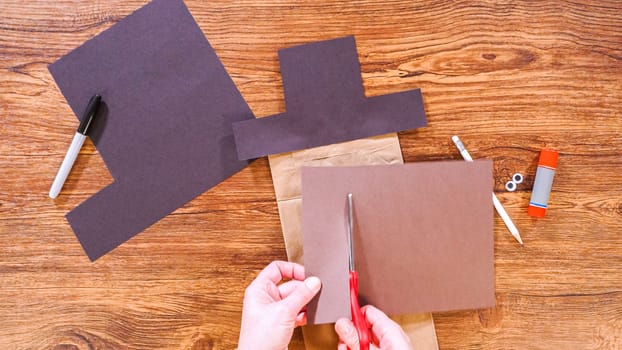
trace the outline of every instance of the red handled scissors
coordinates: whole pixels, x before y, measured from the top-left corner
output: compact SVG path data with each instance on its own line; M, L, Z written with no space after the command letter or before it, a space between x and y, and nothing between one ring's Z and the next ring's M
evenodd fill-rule
M358 298L358 273L355 271L354 264L353 233L354 229L353 222L353 214L352 193L349 193L347 197L348 201L348 230L349 252L349 275L350 297L350 303L352 320L357 331L359 340L360 350L369 350L370 346L370 331L364 316L359 305Z

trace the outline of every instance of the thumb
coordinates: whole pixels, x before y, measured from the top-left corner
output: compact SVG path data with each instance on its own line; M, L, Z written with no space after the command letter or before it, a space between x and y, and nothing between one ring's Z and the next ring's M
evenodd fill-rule
M346 345L342 347L338 347L338 350L347 349L359 350L359 340L357 332L356 332L353 324L350 320L345 318L340 318L335 324L335 330L339 337L340 343Z
M297 286L292 293L280 302L285 304L289 310L296 314L306 306L311 300L319 291L321 287L321 283L318 277L309 277L302 283Z

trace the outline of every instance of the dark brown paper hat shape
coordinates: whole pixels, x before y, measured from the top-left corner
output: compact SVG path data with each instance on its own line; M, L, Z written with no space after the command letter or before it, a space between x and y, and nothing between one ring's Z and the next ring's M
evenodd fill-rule
M421 93L419 89L366 98L364 92L354 36L348 36L289 48L278 51L287 112L267 117L234 123L233 127L239 159L249 159L347 141L426 126L426 118Z

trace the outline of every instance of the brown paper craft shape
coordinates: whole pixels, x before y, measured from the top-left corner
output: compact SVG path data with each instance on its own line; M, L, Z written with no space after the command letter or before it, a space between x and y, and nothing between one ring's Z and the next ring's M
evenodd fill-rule
M269 156L269 160L288 259L303 264L303 254L301 224L302 219L301 206L301 170L303 166L347 166L381 164L403 164L399 140L396 133L368 138ZM439 350L432 315L427 313L396 316L392 318L402 327L416 350ZM306 350L316 350L333 349L337 348L338 338L331 323L330 324L308 325L302 328Z
M421 91L417 89L366 98L364 92L354 36L346 37L287 48L279 51L279 60L285 98L286 113L234 123L233 128L239 159L243 160L315 147L427 126Z
M302 227L304 247L304 262L307 274L318 276L323 282L321 293L308 306L308 320L310 324L334 322L341 317L350 317L349 305L346 195L351 192L354 196L354 228L355 262L358 273L361 304L372 304L391 315L494 307L495 303L494 288L493 216L490 194L492 183L492 162L488 160L471 162L455 161L418 163L402 165L356 167L316 167L302 168Z

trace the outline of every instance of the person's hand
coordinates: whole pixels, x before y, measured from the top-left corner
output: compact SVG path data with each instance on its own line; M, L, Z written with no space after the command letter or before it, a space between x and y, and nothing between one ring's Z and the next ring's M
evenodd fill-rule
M380 310L370 305L361 308L366 319L371 329L372 336L370 349L393 350L412 350L412 346L408 337L400 326ZM353 323L349 319L341 318L335 323L335 330L339 336L339 341L338 350L344 350L348 349L355 350L359 350L359 344L358 335Z
M306 324L306 313L304 309L307 304L319 291L321 287L321 281L316 277L305 278L304 267L298 264L284 261L274 261L268 265L246 289L243 306L241 330L238 345L238 350L254 349L259 350L282 350L287 348L293 334L293 330L297 326ZM283 279L292 279L283 283L279 284Z

